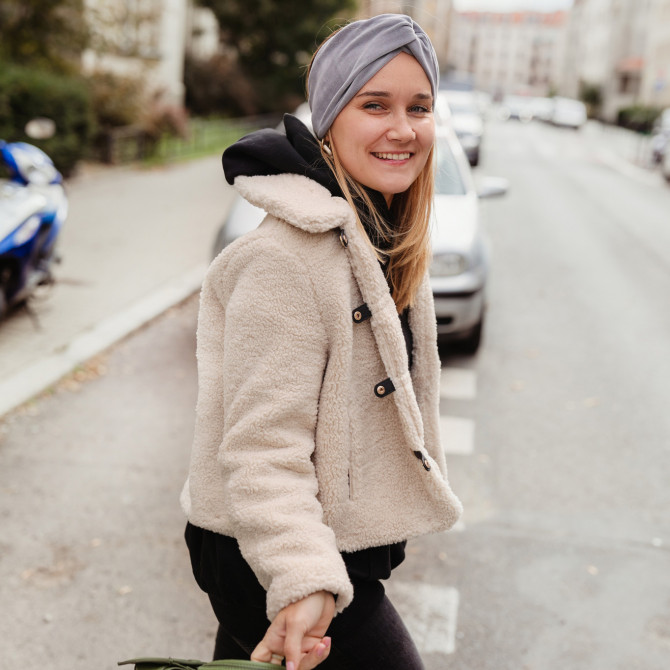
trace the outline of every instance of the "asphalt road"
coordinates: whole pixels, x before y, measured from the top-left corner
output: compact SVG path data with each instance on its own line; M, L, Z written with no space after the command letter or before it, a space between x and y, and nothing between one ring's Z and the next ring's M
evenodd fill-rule
M667 667L670 649L670 419L667 408L670 397L670 311L667 304L670 285L670 190L657 176L620 165L606 137L590 128L578 133L543 125L490 124L481 172L506 176L512 184L507 199L489 205L494 267L486 344L476 363L478 395L473 411L478 435L473 456L450 459L454 487L464 497L466 532L445 538L446 572L461 590L458 628L462 635L456 652L445 667L473 670L557 669L584 670L655 670Z
M670 312L667 298L670 281L670 190L658 177L623 160L610 136L591 127L578 134L540 125L490 122L479 173L507 177L512 185L507 198L486 204L495 260L484 346L477 358L444 358L442 407L452 484L467 508L456 531L414 541L388 588L422 648L428 670L665 670L670 652L670 419L666 407L670 398ZM215 628L206 600L193 584L181 538L184 523L176 500L186 471L196 389L193 349L196 300L190 299L90 363L51 392L7 417L0 426L0 602L0 664L38 670L47 658L52 670L106 669L122 658L153 654L209 658Z

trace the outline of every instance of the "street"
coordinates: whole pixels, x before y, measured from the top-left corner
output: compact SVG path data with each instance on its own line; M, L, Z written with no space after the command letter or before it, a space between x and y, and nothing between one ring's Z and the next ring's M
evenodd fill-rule
M635 163L637 147L625 145L630 139L591 124L579 132L542 125L489 120L480 165L474 174L509 178L508 196L484 203L493 252L493 270L483 348L475 358L446 352L443 361L441 413L452 486L465 505L465 516L453 531L409 542L407 560L395 572L387 589L415 637L428 670L665 670L670 656L670 512L670 308L670 189L657 174ZM153 655L210 659L216 626L205 597L193 582L182 537L184 521L177 501L188 463L196 392L195 335L197 296L192 296L87 363L43 395L0 419L0 601L0 666L37 670L47 664L54 670L111 670L119 659ZM217 218L199 211L197 200L186 200L169 245L177 251L187 238L190 252L183 272L200 262L190 217L209 221L200 246L206 260ZM176 274L158 259L146 276L146 292ZM109 244L98 253L113 267L128 267ZM16 338L17 360L30 360L20 338ZM138 242L150 244L156 233L137 230ZM209 188L224 188L216 174Z

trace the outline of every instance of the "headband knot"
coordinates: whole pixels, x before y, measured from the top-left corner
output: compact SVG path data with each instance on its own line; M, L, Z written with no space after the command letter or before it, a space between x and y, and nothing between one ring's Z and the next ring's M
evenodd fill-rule
M352 22L339 30L320 47L313 59L308 83L313 129L318 139L323 138L339 113L367 82L399 53L404 52L413 56L423 68L430 82L432 92L435 97L438 86L439 68L436 55L429 38L419 25L408 16L397 14L382 14L369 19Z

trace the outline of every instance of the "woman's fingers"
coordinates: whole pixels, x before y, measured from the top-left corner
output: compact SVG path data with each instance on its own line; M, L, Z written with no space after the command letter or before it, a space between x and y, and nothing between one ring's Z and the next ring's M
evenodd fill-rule
M272 653L271 656L270 663L276 665L281 666L284 659L284 656L280 654L276 653Z
M311 640L311 646L306 637L302 641L302 648L298 655L298 661L287 659L286 670L311 670L327 658L330 652L331 640L328 636L318 640ZM284 659L283 655L276 652L272 652L270 647L268 647L265 638L254 650L251 656L251 661L269 663L281 666ZM305 649L308 644L311 648Z
M277 665L281 665L284 658L283 653L278 649L274 649L268 644L268 634L255 648L250 657L252 661L267 663L271 663Z
M290 605L281 612L285 614L286 633L284 648L288 669L290 663L295 665L295 670L305 667L315 667L303 665L305 654L312 654L312 663L315 649L321 641L334 615L334 598L332 594L324 591L320 591Z
M326 637L319 639L310 639L306 637L301 640L301 648L298 654L298 661L293 660L287 655L286 670L311 670L316 667L327 658L330 652L331 644L331 637ZM251 661L269 663L281 666L284 659L284 655L272 651L264 639L254 650L251 656Z
M313 668L326 658L330 647L330 638L323 638L334 615L335 607L333 594L321 590L289 605L280 611L269 627L264 637L251 654L251 661L279 664L285 656L287 670L307 670Z
M310 652L304 657L296 670L311 670L316 667L328 657L331 647L331 639L328 637L324 637L318 644L314 646Z

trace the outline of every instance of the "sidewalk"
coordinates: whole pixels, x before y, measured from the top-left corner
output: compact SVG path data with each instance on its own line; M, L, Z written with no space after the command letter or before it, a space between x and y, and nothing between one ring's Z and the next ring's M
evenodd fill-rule
M212 242L232 200L233 189L226 184L217 155L194 161L153 169L92 167L68 184L70 213L62 234L59 250L64 262L56 268L57 284L46 298L32 301L30 311L20 310L0 324L0 416L52 383L67 372L169 307L197 290L208 263Z
M624 128L595 121L590 121L585 128L588 134L600 135L600 137L605 138L610 150L622 159L638 167L653 171L655 167L652 162L652 151L651 147L652 139L651 135L644 135Z

